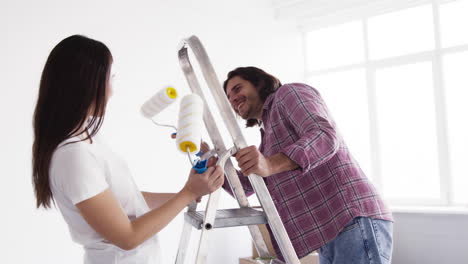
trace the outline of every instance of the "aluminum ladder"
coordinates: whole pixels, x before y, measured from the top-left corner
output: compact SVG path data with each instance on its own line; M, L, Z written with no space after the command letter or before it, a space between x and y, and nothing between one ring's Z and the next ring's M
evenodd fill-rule
M208 107L205 107L203 117L204 122L213 144L214 151L218 156L218 164L224 168L226 177L240 208L234 209L217 210L221 188L210 194L205 211L196 211L197 204L192 202L184 216L185 221L180 241L176 260L176 264L184 264L187 253L190 236L193 226L202 232L200 237L195 264L206 264L209 251L209 244L213 229L218 228L238 226L248 226L254 244L261 259L270 257L267 247L258 227L257 224L269 224L275 238L287 264L300 264L299 260L283 225L262 177L251 173L248 177L263 210L258 210L251 208L234 167L230 159L238 150L247 146L241 131L207 54L199 39L195 35L181 41L178 51L179 62L192 92L200 96L207 106L206 100L189 58L188 51L189 47L197 60L203 76L209 88L232 139L234 147L227 149L213 117ZM257 263L284 263L277 260L261 260Z

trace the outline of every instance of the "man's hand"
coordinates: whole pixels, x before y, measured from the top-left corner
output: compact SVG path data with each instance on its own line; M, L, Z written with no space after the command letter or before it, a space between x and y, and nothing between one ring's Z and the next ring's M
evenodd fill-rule
M209 144L204 141L202 141L200 145L200 150L204 153L206 153L210 151L210 147Z
M247 176L253 173L263 177L267 177L273 174L272 164L271 164L270 160L266 157L258 150L256 146L250 146L245 148L238 151L235 156L242 173Z
M200 151L201 149L202 153L206 153L210 151L211 149L207 142L202 141L200 147ZM212 157L208 159L207 166L208 168L213 166L217 164L216 163L218 159L217 157Z

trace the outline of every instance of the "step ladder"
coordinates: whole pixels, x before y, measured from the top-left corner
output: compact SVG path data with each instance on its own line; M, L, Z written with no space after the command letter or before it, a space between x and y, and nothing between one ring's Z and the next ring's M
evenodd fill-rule
M209 88L232 139L234 147L227 149L213 117L208 107L204 109L203 119L207 130L214 146L214 151L218 156L218 164L224 168L226 178L236 199L239 204L240 208L232 209L217 210L221 188L210 194L205 211L196 211L197 204L194 202L189 205L184 217L185 222L182 233L176 260L176 264L184 264L191 233L193 227L201 231L196 260L195 264L206 264L209 251L209 243L214 229L237 226L248 226L254 244L260 257L266 259L271 256L264 240L257 225L262 224L269 224L275 238L287 264L300 264L299 260L271 198L263 178L254 174L247 176L251 183L261 205L261 209L255 209L250 206L235 169L230 159L238 150L247 147L246 142L238 125L227 99L205 50L199 39L195 35L181 41L178 51L179 62L192 92L200 96L206 105L206 100L189 58L188 51L189 47L197 60L203 76ZM258 263L284 263L276 259L272 260L259 260Z

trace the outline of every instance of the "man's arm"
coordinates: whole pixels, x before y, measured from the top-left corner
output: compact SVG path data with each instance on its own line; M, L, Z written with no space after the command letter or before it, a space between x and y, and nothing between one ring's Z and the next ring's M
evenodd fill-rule
M290 130L291 135L296 135L299 139L290 145L284 147L276 154L266 158L254 145L240 150L236 156L240 168L244 175L248 175L254 173L260 176L265 177L289 170L293 170L298 168L302 170L310 170L329 160L338 150L339 144L335 129L328 119L323 101L315 90L305 85L299 85L278 91L281 100L277 102L279 111L282 118Z
M271 167L271 174L275 174L296 169L298 166L296 163L287 156L282 153L278 153L274 155L267 158L268 161Z
M269 157L265 157L255 146L250 146L241 150L236 154L236 158L243 174L245 175L249 175L253 173L263 177L267 177L281 172L292 170L299 168L297 164L287 156L282 153L278 153Z
M339 141L336 130L329 117L327 109L324 102L316 90L304 84L299 84L295 85L289 85L288 89L283 90L282 99L278 105L280 114L287 126L291 127L291 133L299 138L289 146L284 147L279 151L297 164L301 170L306 171L314 168L326 162L335 155L339 148Z

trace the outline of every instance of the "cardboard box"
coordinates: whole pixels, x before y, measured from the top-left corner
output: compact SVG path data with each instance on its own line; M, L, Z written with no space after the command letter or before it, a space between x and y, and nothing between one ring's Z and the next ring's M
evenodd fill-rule
M267 248L271 255L276 256L276 254L274 250L272 245L270 236L268 231L266 227L266 225L262 224L260 225L258 225L258 227L263 238L266 244ZM256 250L255 245L252 244L252 257L254 258L259 257L259 255Z
M270 236L268 231L265 225L258 225L260 231L262 236L264 239L268 249L270 253L274 256L276 256L276 254L274 250L272 245ZM318 264L319 262L318 253L314 252L309 255L305 257L300 260L301 264ZM252 257L248 258L242 258L239 260L239 264L250 264L254 263L259 264L255 260L253 260L259 256L256 250L254 244L253 247L253 252Z

